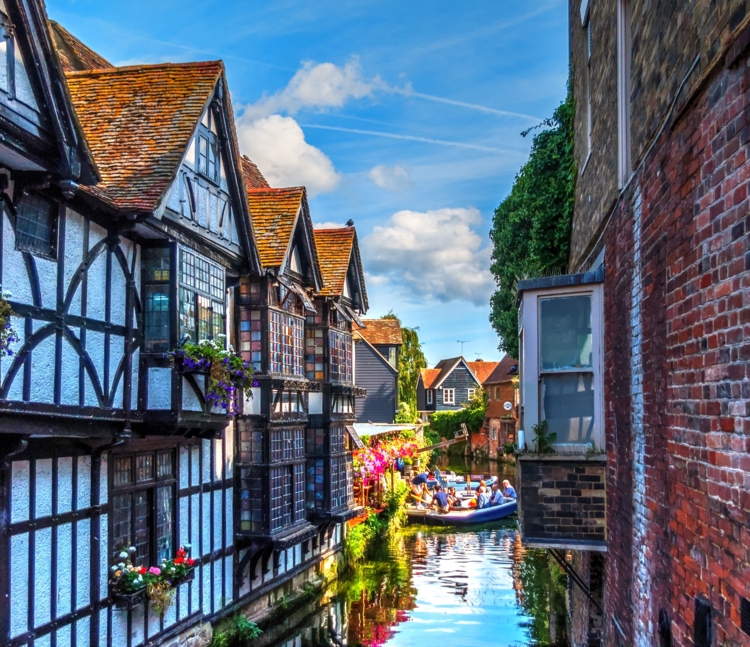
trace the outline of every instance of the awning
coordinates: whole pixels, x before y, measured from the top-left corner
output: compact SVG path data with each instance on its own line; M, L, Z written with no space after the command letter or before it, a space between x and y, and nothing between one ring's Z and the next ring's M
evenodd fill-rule
M365 446L359 435L353 426L347 426L346 429L350 436L352 440L353 444L356 449L363 449Z

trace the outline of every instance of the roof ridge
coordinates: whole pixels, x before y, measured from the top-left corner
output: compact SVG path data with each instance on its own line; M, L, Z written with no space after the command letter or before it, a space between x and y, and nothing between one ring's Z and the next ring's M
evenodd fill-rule
M296 186L294 187L256 187L247 189L248 193L261 193L265 192L270 193L281 192L306 191L306 186Z
M186 62L174 63L169 62L154 64L145 64L105 68L101 68L90 70L71 71L66 73L66 77L79 77L105 75L110 75L138 71L149 71L161 69L187 68L218 68L222 69L224 67L222 59L211 61Z

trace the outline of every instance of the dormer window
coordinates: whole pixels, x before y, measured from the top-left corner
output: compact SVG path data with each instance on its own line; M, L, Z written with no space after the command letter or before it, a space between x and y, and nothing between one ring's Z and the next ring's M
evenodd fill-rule
M198 130L197 141L197 162L196 166L198 173L213 183L218 184L218 179L220 175L220 163L217 130L213 111L209 109L202 120Z
M298 249L295 245L292 251L290 261L290 270L298 274L302 274L301 264Z

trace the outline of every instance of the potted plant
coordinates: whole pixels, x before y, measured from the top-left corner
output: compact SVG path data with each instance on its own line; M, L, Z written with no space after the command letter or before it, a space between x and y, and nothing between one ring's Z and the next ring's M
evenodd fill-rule
M0 290L0 357L5 356L12 356L13 354L10 344L18 340L17 336L11 325L11 317L14 315L12 309L7 299L12 296L10 292Z

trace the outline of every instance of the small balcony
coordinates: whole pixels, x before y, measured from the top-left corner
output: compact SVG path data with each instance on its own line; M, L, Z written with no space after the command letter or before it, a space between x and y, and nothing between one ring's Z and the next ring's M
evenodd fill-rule
M518 454L516 465L516 486L518 493L518 510L519 524L525 545L532 547L580 550L606 551L607 541L606 514L606 456L599 454L590 455L540 454Z
M179 359L175 360L166 353L142 354L140 368L139 408L143 413L143 422L137 425L136 432L151 435L169 435L200 436L209 437L219 434L227 426L227 416L226 411L207 402L206 395L209 383L209 369L196 370L184 367Z

